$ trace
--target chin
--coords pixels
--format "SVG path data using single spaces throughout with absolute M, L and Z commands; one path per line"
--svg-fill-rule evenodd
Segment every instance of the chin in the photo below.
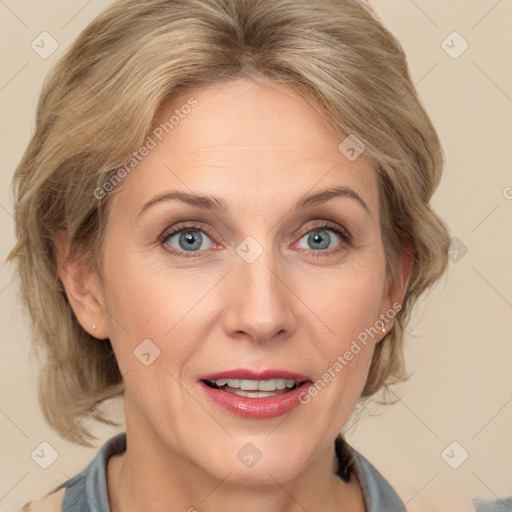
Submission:
M 306 453 L 297 453 L 297 444 L 294 444 L 295 448 L 288 447 L 285 443 L 281 443 L 278 447 L 274 447 L 276 439 L 273 444 L 263 437 L 249 436 L 246 441 L 237 440 L 221 451 L 219 455 L 213 454 L 209 461 L 208 468 L 204 467 L 209 473 L 220 479 L 233 484 L 276 485 L 276 481 L 283 483 L 295 479 L 300 473 L 306 463 Z
M 283 483 L 289 482 L 297 477 L 301 469 L 289 460 L 283 459 L 279 462 L 274 463 L 266 463 L 261 459 L 256 465 L 251 468 L 244 467 L 240 464 L 233 463 L 227 472 L 225 467 L 223 473 L 217 477 L 232 484 L 245 485 L 262 485 L 275 486 L 276 482 Z M 226 479 L 226 472 L 230 473 Z

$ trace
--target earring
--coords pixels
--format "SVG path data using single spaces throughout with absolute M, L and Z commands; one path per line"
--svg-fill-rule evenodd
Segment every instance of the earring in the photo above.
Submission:
M 93 324 L 93 330 L 96 330 L 96 326 L 97 325 Z
M 383 326 L 382 331 L 384 334 L 386 331 L 386 330 Z

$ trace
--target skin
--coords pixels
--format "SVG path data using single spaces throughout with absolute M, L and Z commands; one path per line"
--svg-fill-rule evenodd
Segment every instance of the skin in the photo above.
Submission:
M 334 440 L 354 409 L 365 384 L 374 348 L 385 334 L 377 335 L 307 404 L 275 419 L 256 420 L 237 417 L 208 400 L 196 381 L 203 374 L 236 368 L 279 368 L 310 375 L 315 382 L 348 349 L 354 339 L 396 303 L 401 305 L 411 270 L 411 261 L 401 257 L 399 282 L 388 285 L 379 222 L 379 193 L 374 168 L 363 155 L 351 163 L 337 148 L 342 139 L 334 135 L 313 107 L 289 88 L 258 85 L 246 79 L 196 90 L 166 105 L 154 126 L 167 119 L 193 95 L 199 104 L 124 179 L 110 199 L 101 275 L 85 272 L 72 260 L 63 263 L 70 244 L 63 233 L 56 237 L 59 249 L 59 272 L 71 304 L 83 328 L 99 339 L 110 338 L 126 384 L 125 405 L 128 446 L 126 454 L 110 458 L 107 474 L 111 511 L 172 511 L 255 512 L 309 511 L 366 510 L 358 479 L 347 484 L 333 474 Z M 143 205 L 157 194 L 171 190 L 217 196 L 227 201 L 229 212 L 221 213 L 175 201 L 159 202 L 138 215 Z M 303 196 L 332 186 L 348 186 L 362 198 L 369 212 L 354 198 L 342 197 L 295 211 L 291 207 Z M 160 235 L 188 221 L 198 221 L 202 245 L 189 258 L 180 258 L 170 251 L 187 252 L 179 234 L 163 242 Z M 162 352 L 150 366 L 143 365 L 132 353 L 148 337 Z M 248 264 L 235 250 L 250 235 L 264 250 L 254 262 Z M 263 454 L 254 467 L 245 467 L 235 454 L 249 441 Z M 349 244 L 329 228 L 319 228 L 326 220 L 336 224 L 354 236 Z M 330 245 L 326 248 L 308 236 L 317 228 Z

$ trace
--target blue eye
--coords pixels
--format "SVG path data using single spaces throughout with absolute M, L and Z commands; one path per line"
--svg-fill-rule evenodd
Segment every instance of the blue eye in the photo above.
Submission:
M 203 243 L 206 239 L 211 240 L 202 230 L 195 226 L 185 226 L 165 234 L 162 243 L 170 246 L 172 252 L 182 257 L 192 256 L 192 254 L 185 254 L 188 253 L 192 253 L 207 249 Z M 173 238 L 177 238 L 175 242 L 177 246 L 171 243 Z
M 331 229 L 315 229 L 310 231 L 300 239 L 302 240 L 305 238 L 310 247 L 304 247 L 307 249 L 320 250 L 332 248 L 329 246 L 333 238 L 329 233 L 330 231 L 331 235 L 334 231 Z M 334 238 L 338 238 L 340 236 L 336 234 Z
M 351 235 L 343 228 L 334 223 L 329 222 L 309 230 L 300 238 L 299 242 L 306 238 L 307 247 L 300 246 L 316 257 L 327 256 L 340 251 L 351 245 L 352 239 Z M 199 257 L 201 252 L 208 250 L 208 240 L 213 243 L 210 237 L 206 234 L 201 226 L 189 224 L 170 231 L 164 234 L 161 239 L 161 244 L 174 255 L 178 257 Z M 333 240 L 338 239 L 338 243 L 334 248 L 330 246 Z

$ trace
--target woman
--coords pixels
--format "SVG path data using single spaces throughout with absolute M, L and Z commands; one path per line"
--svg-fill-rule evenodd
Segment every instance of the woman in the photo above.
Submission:
M 39 102 L 36 131 L 14 176 L 18 243 L 10 255 L 18 264 L 24 298 L 33 319 L 33 340 L 48 355 L 40 376 L 40 399 L 46 419 L 65 438 L 90 447 L 92 438 L 82 418 L 112 423 L 99 408 L 107 399 L 124 395 L 126 430 L 105 443 L 88 467 L 24 510 L 164 510 L 253 511 L 304 510 L 396 511 L 405 506 L 389 482 L 339 434 L 358 402 L 405 378 L 402 351 L 404 329 L 415 301 L 445 273 L 449 240 L 447 228 L 428 204 L 441 176 L 443 160 L 439 139 L 415 92 L 401 46 L 364 2 L 353 0 L 129 0 L 115 3 L 83 32 L 48 77 Z

